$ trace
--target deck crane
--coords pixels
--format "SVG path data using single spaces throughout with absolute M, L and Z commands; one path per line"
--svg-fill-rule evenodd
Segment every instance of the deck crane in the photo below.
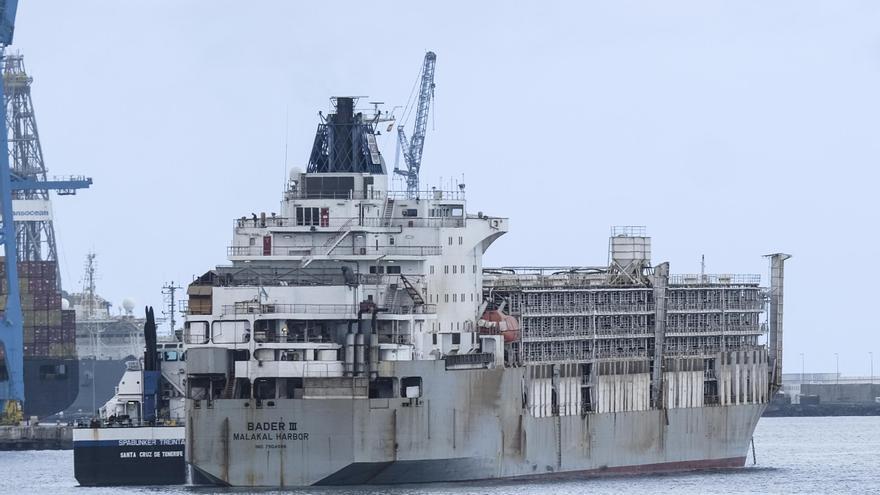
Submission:
M 21 405 L 25 398 L 23 370 L 23 323 L 17 266 L 18 256 L 15 224 L 13 217 L 13 191 L 57 190 L 61 193 L 72 194 L 78 189 L 90 187 L 92 179 L 83 177 L 64 179 L 41 180 L 16 174 L 11 171 L 8 152 L 0 149 L 0 208 L 2 215 L 0 230 L 0 241 L 4 249 L 7 290 L 7 302 L 0 321 L 0 422 L 13 423 L 21 420 Z M 6 48 L 12 43 L 18 0 L 0 0 L 0 62 L 4 56 Z M 0 144 L 8 145 L 8 130 L 5 118 L 0 126 Z M 0 101 L 5 101 L 4 85 L 0 83 Z
M 398 126 L 399 146 L 403 153 L 406 167 L 406 171 L 395 167 L 394 172 L 405 177 L 407 189 L 407 196 L 417 198 L 419 190 L 419 172 L 430 107 L 434 94 L 434 72 L 436 60 L 435 52 L 428 51 L 425 55 L 420 77 L 420 89 L 417 102 L 417 108 L 413 133 L 411 140 L 407 140 L 403 124 Z

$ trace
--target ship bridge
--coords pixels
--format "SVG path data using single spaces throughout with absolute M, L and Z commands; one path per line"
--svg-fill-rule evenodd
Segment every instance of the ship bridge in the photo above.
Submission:
M 480 315 L 482 300 L 483 252 L 508 229 L 508 219 L 484 214 L 467 214 L 464 184 L 445 189 L 395 191 L 390 188 L 383 158 L 375 144 L 375 126 L 382 116 L 354 111 L 354 98 L 335 98 L 335 112 L 322 119 L 306 171 L 293 169 L 284 188 L 280 212 L 252 212 L 233 220 L 233 237 L 227 253 L 230 264 L 217 267 L 190 284 L 184 337 L 189 358 L 192 398 L 297 397 L 305 379 L 377 379 L 384 362 L 438 360 L 448 356 L 479 353 L 483 347 L 476 323 Z M 498 336 L 488 339 L 497 344 L 496 355 L 504 354 Z

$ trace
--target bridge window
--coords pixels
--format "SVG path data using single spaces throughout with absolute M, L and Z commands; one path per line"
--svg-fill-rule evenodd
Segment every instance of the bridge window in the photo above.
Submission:
M 417 398 L 422 396 L 422 377 L 403 377 L 400 381 L 400 385 L 401 397 L 406 398 Z
M 212 341 L 217 344 L 246 343 L 250 341 L 250 322 L 243 320 L 233 320 L 231 321 L 214 321 L 212 324 Z
M 296 222 L 297 226 L 319 226 L 321 221 L 320 209 L 316 207 L 296 207 Z
M 331 341 L 330 329 L 323 324 L 301 320 L 269 319 L 265 320 L 256 320 L 254 324 L 254 341 L 261 343 L 309 342 L 324 342 Z M 321 305 L 314 305 L 315 310 L 319 309 Z
M 251 383 L 249 379 L 245 378 L 237 377 L 235 379 L 233 393 L 233 398 L 240 399 L 251 399 Z
M 276 399 L 276 378 L 256 378 L 253 383 L 253 391 L 255 399 Z
M 185 322 L 184 337 L 185 343 L 190 344 L 204 344 L 208 342 L 208 322 L 202 321 Z
M 211 385 L 211 380 L 207 377 L 189 377 L 187 383 L 187 396 L 192 399 L 199 400 L 210 399 L 209 392 Z
M 379 377 L 369 383 L 369 398 L 394 398 L 394 390 L 396 383 L 396 378 L 390 377 Z

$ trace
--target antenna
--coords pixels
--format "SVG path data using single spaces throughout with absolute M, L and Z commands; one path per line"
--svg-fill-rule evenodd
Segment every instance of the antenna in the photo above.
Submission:
M 289 179 L 288 172 L 288 152 L 289 130 L 289 110 L 287 107 L 285 110 L 285 123 L 284 146 L 284 164 L 283 162 L 284 174 L 282 180 L 282 184 L 287 184 Z
M 175 286 L 173 280 L 162 287 L 162 293 L 168 308 L 168 310 L 163 312 L 169 319 L 171 331 L 171 335 L 174 335 L 175 327 L 176 323 L 175 318 L 175 293 L 179 290 L 183 290 L 181 286 Z
M 85 265 L 85 274 L 82 282 L 84 299 L 83 303 L 86 319 L 92 319 L 96 317 L 96 311 L 98 308 L 98 304 L 96 290 L 96 254 L 91 250 L 87 255 Z

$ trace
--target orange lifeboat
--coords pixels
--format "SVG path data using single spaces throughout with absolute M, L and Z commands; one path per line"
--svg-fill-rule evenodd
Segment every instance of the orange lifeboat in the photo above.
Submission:
M 478 321 L 478 325 L 481 334 L 492 335 L 502 335 L 504 342 L 513 342 L 519 340 L 520 336 L 520 326 L 518 321 L 515 317 L 506 314 L 500 309 L 486 310 Z

